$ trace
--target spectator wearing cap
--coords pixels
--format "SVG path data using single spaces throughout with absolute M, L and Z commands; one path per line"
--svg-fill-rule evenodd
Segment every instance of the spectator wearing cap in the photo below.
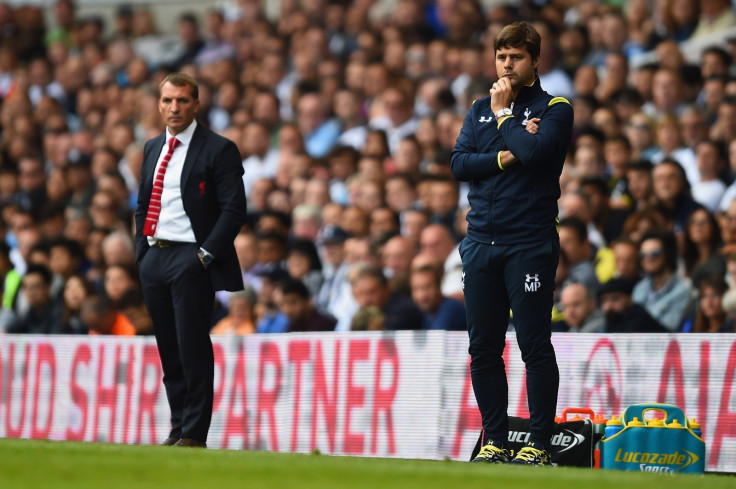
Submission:
M 279 267 L 272 264 L 260 270 L 258 274 L 261 278 L 261 287 L 254 310 L 256 318 L 256 333 L 282 333 L 287 331 L 289 318 L 278 309 L 276 301 L 276 291 L 280 282 L 289 278 L 288 272 Z
M 277 288 L 278 292 L 275 296 L 276 303 L 279 309 L 288 319 L 287 332 L 305 332 L 328 331 L 334 330 L 337 321 L 331 316 L 319 312 L 314 306 L 307 288 L 304 283 L 297 279 L 289 278 L 280 282 Z
M 675 235 L 671 231 L 659 230 L 654 229 L 644 234 L 640 240 L 639 249 L 639 255 L 644 276 L 633 289 L 632 297 L 634 302 L 643 306 L 652 317 L 668 330 L 672 332 L 678 331 L 681 326 L 691 302 L 692 290 L 689 280 L 684 280 L 677 276 L 677 247 Z
M 334 225 L 326 225 L 320 232 L 317 242 L 322 259 L 324 280 L 316 297 L 316 305 L 320 310 L 330 312 L 336 310 L 343 294 L 342 289 L 346 286 L 348 265 L 344 261 L 345 255 L 343 246 L 349 235 L 341 228 Z
M 605 333 L 633 333 L 664 332 L 668 331 L 640 305 L 632 301 L 632 282 L 622 278 L 614 278 L 601 286 L 597 292 L 601 310 L 605 318 Z

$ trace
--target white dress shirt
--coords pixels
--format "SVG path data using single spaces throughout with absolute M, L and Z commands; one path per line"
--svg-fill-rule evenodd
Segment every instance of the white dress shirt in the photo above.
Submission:
M 190 220 L 184 209 L 182 198 L 181 185 L 182 170 L 192 137 L 197 126 L 196 119 L 184 131 L 176 135 L 179 143 L 169 161 L 164 177 L 164 184 L 161 199 L 161 210 L 158 223 L 153 237 L 148 238 L 149 244 L 153 244 L 157 240 L 168 240 L 178 242 L 197 243 Z M 162 148 L 153 174 L 153 178 L 157 175 L 160 166 L 168 150 L 168 142 L 172 136 L 167 127 L 166 132 L 166 142 Z

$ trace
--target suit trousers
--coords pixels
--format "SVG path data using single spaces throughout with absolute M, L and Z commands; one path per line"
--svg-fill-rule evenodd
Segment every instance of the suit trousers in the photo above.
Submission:
M 150 247 L 139 264 L 142 289 L 146 305 L 154 325 L 154 332 L 162 364 L 164 384 L 171 412 L 171 438 L 190 438 L 206 442 L 212 415 L 214 375 L 214 356 L 209 334 L 211 317 L 214 305 L 214 292 L 209 275 L 197 257 L 198 245 L 194 243 L 175 243 L 166 248 Z
M 559 257 L 559 239 L 555 236 L 538 242 L 509 245 L 489 245 L 465 238 L 460 247 L 463 265 L 463 286 L 466 302 L 466 314 L 469 336 L 469 351 L 471 358 L 471 378 L 476 398 L 481 414 L 485 440 L 506 445 L 508 436 L 508 385 L 503 357 L 509 320 L 509 310 L 513 310 L 513 320 L 517 341 L 526 369 L 526 383 L 530 416 L 530 441 L 549 446 L 553 432 L 559 380 L 559 373 L 551 337 L 551 317 L 556 270 Z

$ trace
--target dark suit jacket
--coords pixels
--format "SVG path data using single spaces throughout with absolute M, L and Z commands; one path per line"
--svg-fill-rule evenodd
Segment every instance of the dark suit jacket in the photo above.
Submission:
M 235 144 L 198 124 L 188 149 L 181 177 L 181 190 L 184 209 L 191 222 L 197 244 L 216 257 L 208 269 L 214 290 L 243 290 L 243 281 L 233 242 L 235 237 L 247 218 L 246 200 L 242 178 L 243 173 L 242 160 Z M 142 232 L 153 186 L 154 169 L 166 139 L 164 133 L 148 141 L 145 146 L 137 208 L 135 213 L 136 229 L 136 260 L 139 264 L 149 247 L 147 239 Z

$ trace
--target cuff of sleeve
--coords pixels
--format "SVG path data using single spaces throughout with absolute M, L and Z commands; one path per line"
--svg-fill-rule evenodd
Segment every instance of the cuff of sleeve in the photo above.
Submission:
M 510 116 L 505 116 L 498 120 L 497 127 L 500 128 L 503 123 L 504 122 L 508 119 L 514 117 L 513 115 L 508 115 Z
M 502 166 L 501 157 L 501 152 L 500 150 L 497 154 L 497 162 L 498 166 L 501 171 L 503 171 L 506 169 Z

